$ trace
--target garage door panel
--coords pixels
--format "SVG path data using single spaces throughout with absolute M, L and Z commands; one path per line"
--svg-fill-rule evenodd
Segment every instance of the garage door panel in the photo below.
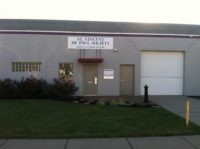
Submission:
M 147 52 L 142 52 L 141 57 L 141 93 L 143 96 L 144 92 L 144 85 L 146 84 L 151 87 L 149 87 L 149 94 L 152 95 L 182 95 L 183 93 L 183 52 L 157 52 L 145 51 Z
M 182 90 L 183 84 L 183 78 L 144 78 L 146 77 L 142 78 L 141 83 L 141 93 L 143 96 L 144 92 L 144 85 L 147 84 L 148 84 L 149 88 L 149 94 L 152 95 L 182 95 L 183 93 L 182 94 L 183 88 Z
M 181 52 L 144 52 L 142 53 L 141 72 L 142 76 L 164 76 L 177 77 L 175 76 L 183 77 L 183 53 Z

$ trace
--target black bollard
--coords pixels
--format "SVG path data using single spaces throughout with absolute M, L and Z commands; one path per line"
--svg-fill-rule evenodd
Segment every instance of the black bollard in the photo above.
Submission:
M 148 87 L 145 83 L 144 90 L 144 103 L 149 103 L 148 96 Z

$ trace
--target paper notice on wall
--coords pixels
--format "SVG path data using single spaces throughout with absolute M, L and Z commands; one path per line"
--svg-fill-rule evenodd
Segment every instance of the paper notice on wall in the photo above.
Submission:
M 114 79 L 114 70 L 112 69 L 104 69 L 104 79 Z

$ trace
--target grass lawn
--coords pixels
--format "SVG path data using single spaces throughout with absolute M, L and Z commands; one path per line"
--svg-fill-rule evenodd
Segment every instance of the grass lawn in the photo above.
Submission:
M 195 99 L 200 100 L 200 96 L 188 96 Z
M 0 100 L 0 138 L 53 138 L 96 137 L 119 137 L 142 136 L 154 136 L 171 135 L 194 134 L 200 134 L 200 127 L 191 124 L 189 128 L 185 128 L 183 119 L 161 108 L 140 108 L 118 107 L 110 106 L 88 105 L 75 104 L 62 101 L 46 100 Z

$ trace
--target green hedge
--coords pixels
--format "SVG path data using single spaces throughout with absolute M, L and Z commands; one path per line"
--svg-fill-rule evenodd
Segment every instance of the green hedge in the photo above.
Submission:
M 53 81 L 52 83 L 48 83 L 47 81 L 43 79 L 39 79 L 32 77 L 28 78 L 23 78 L 20 80 L 13 80 L 8 78 L 6 79 L 0 80 L 0 98 L 3 99 L 43 99 L 47 98 L 60 99 L 66 99 L 71 96 L 75 94 L 75 93 L 78 89 L 75 85 L 75 83 L 71 80 L 66 80 L 68 81 L 59 78 L 57 79 L 53 79 Z

